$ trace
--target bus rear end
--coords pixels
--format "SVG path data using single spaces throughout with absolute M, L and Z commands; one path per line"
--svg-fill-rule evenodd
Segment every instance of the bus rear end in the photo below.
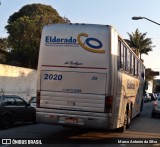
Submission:
M 112 99 L 109 87 L 110 74 L 109 65 L 110 51 L 109 44 L 110 27 L 106 26 L 99 25 L 95 25 L 65 24 L 54 24 L 56 25 L 45 26 L 43 30 L 40 48 L 38 71 L 37 98 L 37 122 L 74 126 L 79 126 L 91 128 L 103 128 L 107 129 L 111 128 L 112 122 L 111 123 L 112 117 L 111 113 L 112 105 Z

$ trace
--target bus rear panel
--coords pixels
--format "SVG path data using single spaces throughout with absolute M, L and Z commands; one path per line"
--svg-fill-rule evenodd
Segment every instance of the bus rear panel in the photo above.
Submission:
M 65 125 L 76 125 L 85 127 L 104 128 L 111 128 L 111 103 L 107 103 L 107 101 L 110 102 L 110 95 L 108 87 L 109 71 L 109 53 L 110 55 L 109 40 L 110 30 L 108 26 L 88 25 L 76 25 L 56 24 L 58 25 L 45 26 L 42 33 L 42 37 L 40 49 L 38 72 L 38 83 L 37 90 L 38 94 L 37 111 L 37 120 L 41 122 L 58 124 Z

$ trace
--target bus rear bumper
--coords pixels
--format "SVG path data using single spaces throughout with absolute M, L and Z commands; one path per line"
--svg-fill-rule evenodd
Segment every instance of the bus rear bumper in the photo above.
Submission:
M 38 109 L 37 107 L 36 118 L 38 123 L 55 124 L 66 126 L 77 126 L 87 128 L 104 129 L 110 130 L 108 129 L 113 129 L 112 124 L 112 119 L 111 114 L 102 113 L 88 112 L 79 112 L 64 110 L 44 109 L 40 108 Z

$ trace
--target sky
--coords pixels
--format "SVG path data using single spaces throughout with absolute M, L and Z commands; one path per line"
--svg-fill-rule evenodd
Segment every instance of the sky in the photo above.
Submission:
M 130 33 L 134 32 L 138 28 L 141 33 L 147 33 L 146 37 L 151 38 L 153 43 L 157 47 L 154 47 L 152 52 L 147 55 L 142 55 L 142 59 L 144 59 L 144 63 L 147 68 L 151 68 L 156 71 L 160 71 L 160 26 L 149 21 L 145 19 L 137 20 L 130 19 L 134 16 L 138 16 L 145 17 L 154 21 L 160 24 L 160 0 L 153 0 L 155 1 L 147 0 L 1 0 L 0 11 L 0 38 L 7 37 L 8 35 L 5 29 L 9 17 L 14 13 L 19 11 L 19 9 L 28 4 L 39 3 L 43 4 L 50 5 L 55 9 L 56 9 L 60 16 L 64 17 L 64 16 L 68 18 L 72 23 L 82 23 L 97 24 L 110 25 L 114 27 L 122 38 L 127 39 L 129 38 L 127 32 Z

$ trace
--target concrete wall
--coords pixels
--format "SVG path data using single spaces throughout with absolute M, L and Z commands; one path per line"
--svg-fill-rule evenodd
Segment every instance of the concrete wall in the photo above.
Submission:
M 0 64 L 0 96 L 4 91 L 4 94 L 9 94 L 18 95 L 27 100 L 28 97 L 32 96 L 36 96 L 36 92 L 37 74 L 36 70 L 31 69 L 27 68 L 23 68 L 19 67 L 6 65 Z

